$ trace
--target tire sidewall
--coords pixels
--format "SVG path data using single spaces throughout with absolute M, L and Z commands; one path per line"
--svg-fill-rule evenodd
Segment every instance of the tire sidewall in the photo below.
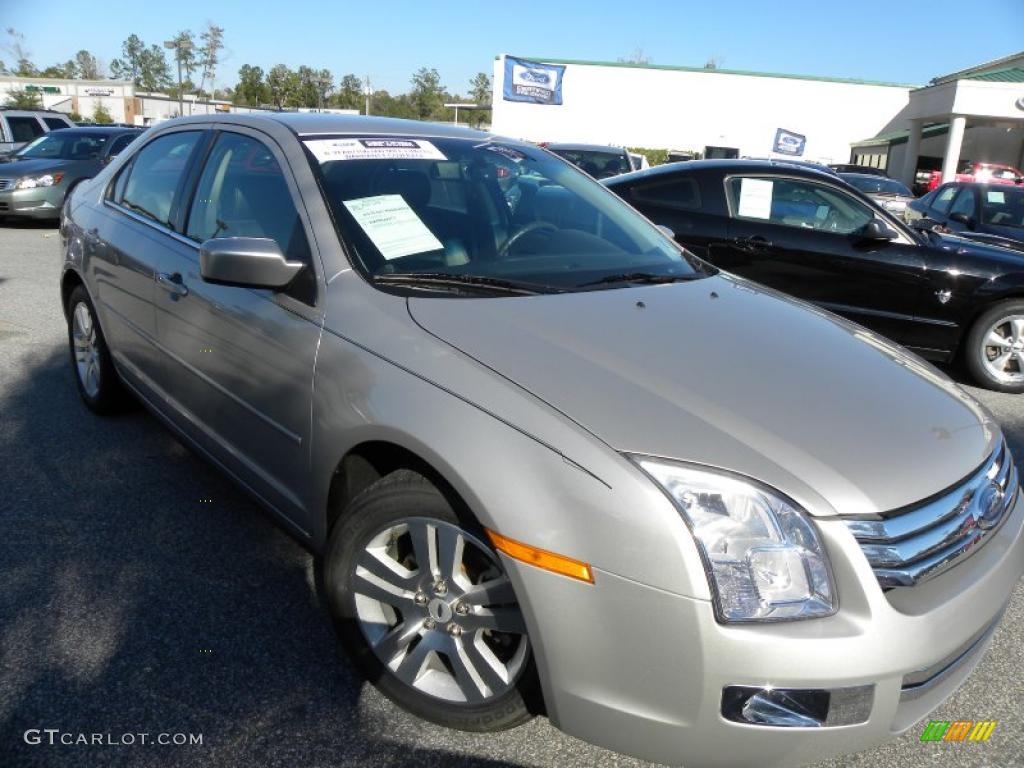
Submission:
M 324 556 L 324 592 L 338 633 L 344 647 L 362 674 L 386 696 L 403 708 L 424 719 L 451 728 L 476 732 L 502 730 L 521 724 L 532 717 L 531 702 L 536 700 L 536 674 L 531 645 L 516 686 L 491 702 L 472 705 L 446 701 L 415 690 L 396 677 L 375 655 L 362 632 L 355 606 L 355 594 L 350 587 L 356 561 L 366 543 L 375 535 L 401 519 L 426 517 L 456 525 L 485 543 L 478 525 L 469 525 L 456 514 L 447 499 L 428 481 L 417 473 L 401 470 L 378 481 L 351 502 L 332 531 Z

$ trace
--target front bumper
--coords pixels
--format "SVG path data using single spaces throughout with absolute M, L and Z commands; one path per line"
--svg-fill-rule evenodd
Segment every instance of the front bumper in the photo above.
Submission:
M 63 182 L 54 186 L 20 190 L 11 189 L 0 191 L 0 217 L 13 217 L 52 220 L 59 219 L 66 188 Z
M 716 622 L 711 603 L 663 591 L 596 569 L 594 585 L 576 582 L 506 559 L 528 622 L 551 722 L 568 733 L 616 751 L 676 766 L 792 766 L 865 749 L 909 728 L 951 696 L 977 665 L 1024 567 L 1024 502 L 1019 498 L 998 533 L 956 567 L 922 585 L 883 593 L 856 542 L 841 519 L 817 521 L 831 558 L 840 602 L 838 614 L 825 619 L 772 624 L 724 626 Z M 734 685 L 778 688 L 829 689 L 874 685 L 874 696 L 867 719 L 860 724 L 821 728 L 787 728 L 730 722 L 721 716 L 723 688 Z

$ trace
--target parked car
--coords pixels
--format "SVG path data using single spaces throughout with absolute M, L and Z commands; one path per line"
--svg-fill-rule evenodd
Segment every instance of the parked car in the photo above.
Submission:
M 0 164 L 0 217 L 6 217 L 57 220 L 67 194 L 80 182 L 95 175 L 143 132 L 138 129 L 108 128 L 76 128 L 56 129 L 40 136 L 13 154 L 9 163 Z
M 829 168 L 833 171 L 840 174 L 848 173 L 861 174 L 866 174 L 875 176 L 888 177 L 887 172 L 882 169 L 873 167 L 854 164 L 830 164 Z
M 955 176 L 954 181 L 987 183 L 992 184 L 1024 184 L 1024 173 L 1015 167 L 1003 164 L 989 163 L 979 163 L 964 161 L 960 165 Z M 942 182 L 942 171 L 936 170 L 930 172 L 927 185 L 927 192 L 936 189 Z
M 36 138 L 52 130 L 74 127 L 74 123 L 63 113 L 47 110 L 25 110 L 0 107 L 0 157 L 6 156 L 22 147 Z
M 967 238 L 1024 251 L 1024 187 L 974 183 L 955 182 L 943 186 L 912 203 L 907 210 L 909 220 L 926 221 L 931 225 Z
M 574 164 L 596 179 L 606 178 L 632 170 L 633 166 L 628 152 L 623 148 L 599 145 L 560 143 L 543 143 L 541 146 Z
M 587 175 L 534 146 L 456 127 L 379 118 L 271 113 L 184 118 L 153 128 L 93 179 L 78 185 L 64 211 L 62 286 L 74 378 L 86 406 L 107 413 L 130 391 L 193 448 L 233 477 L 322 560 L 323 592 L 352 660 L 384 694 L 423 718 L 452 727 L 485 732 L 515 726 L 541 710 L 569 734 L 652 761 L 686 765 L 788 766 L 866 747 L 907 729 L 953 693 L 978 663 L 1024 568 L 1024 515 L 1013 461 L 999 428 L 985 410 L 937 370 L 859 326 L 712 267 L 677 245 Z M 513 207 L 495 172 L 510 159 L 525 169 L 505 182 L 529 181 Z
M 1024 392 L 1024 277 L 1021 255 L 1002 248 L 932 231 L 917 231 L 839 179 L 802 167 L 750 161 L 696 161 L 629 174 L 604 182 L 654 222 L 672 229 L 678 242 L 720 268 L 816 304 L 864 325 L 933 360 L 948 361 L 961 354 L 974 378 L 985 387 L 1008 392 Z
M 906 219 L 906 207 L 916 199 L 912 192 L 901 182 L 887 177 L 868 174 L 840 172 L 839 176 L 846 182 L 873 200 L 881 207 L 900 218 Z

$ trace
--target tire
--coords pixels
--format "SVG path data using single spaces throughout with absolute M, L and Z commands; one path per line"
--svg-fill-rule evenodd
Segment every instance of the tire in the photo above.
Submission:
M 459 516 L 447 498 L 424 476 L 410 470 L 399 470 L 385 476 L 358 495 L 343 512 L 330 535 L 324 559 L 324 591 L 343 645 L 363 675 L 396 704 L 425 720 L 454 729 L 477 732 L 499 731 L 517 726 L 532 718 L 539 698 L 532 653 L 510 583 L 478 525 Z M 461 556 L 450 558 L 435 555 L 435 567 L 420 568 L 416 551 L 425 553 L 428 539 L 436 542 L 436 552 L 461 551 L 451 545 L 462 537 Z M 480 628 L 490 623 L 491 610 L 502 617 L 501 626 L 516 632 L 499 632 Z M 399 596 L 381 589 L 366 565 L 403 593 Z M 445 560 L 463 565 L 443 570 L 440 565 Z M 484 598 L 480 585 L 485 583 L 492 599 Z M 469 667 L 477 671 L 478 677 L 467 676 Z M 446 573 L 463 573 L 451 579 Z
M 84 403 L 95 413 L 106 415 L 118 412 L 123 409 L 129 399 L 121 384 L 113 364 L 93 305 L 84 287 L 80 285 L 74 288 L 69 296 L 67 308 L 69 349 L 71 362 L 77 388 Z
M 986 388 L 1007 393 L 1024 393 L 1024 300 L 1012 299 L 994 305 L 979 317 L 968 332 L 963 350 L 966 364 L 971 375 L 977 383 Z

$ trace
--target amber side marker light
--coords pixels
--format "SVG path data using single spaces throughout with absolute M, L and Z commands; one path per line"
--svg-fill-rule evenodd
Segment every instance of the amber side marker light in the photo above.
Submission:
M 489 529 L 485 529 L 489 539 L 496 549 L 512 558 L 542 569 L 590 583 L 594 583 L 592 571 L 588 564 L 508 538 Z

